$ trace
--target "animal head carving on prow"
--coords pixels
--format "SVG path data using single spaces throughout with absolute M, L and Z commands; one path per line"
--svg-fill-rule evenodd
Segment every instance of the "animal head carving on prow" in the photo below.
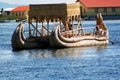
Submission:
M 99 25 L 101 29 L 106 30 L 107 30 L 107 28 L 103 21 L 103 18 L 101 13 L 97 14 L 96 15 L 96 25 Z
M 99 24 L 103 23 L 103 18 L 101 13 L 97 13 L 99 14 L 96 14 L 96 23 Z

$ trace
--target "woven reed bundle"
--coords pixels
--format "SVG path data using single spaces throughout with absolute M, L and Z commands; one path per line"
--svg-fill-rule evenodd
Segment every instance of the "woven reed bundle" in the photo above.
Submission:
M 62 19 L 64 21 L 66 21 L 68 17 L 74 17 L 75 19 L 75 17 L 80 15 L 80 4 L 79 3 L 67 4 L 61 3 L 63 4 L 31 4 L 30 6 L 29 17 L 30 19 L 35 18 L 33 19 L 38 19 L 39 23 L 40 22 L 43 20 L 50 21 L 51 20 L 52 21 L 53 20 L 57 20 L 55 21 Z

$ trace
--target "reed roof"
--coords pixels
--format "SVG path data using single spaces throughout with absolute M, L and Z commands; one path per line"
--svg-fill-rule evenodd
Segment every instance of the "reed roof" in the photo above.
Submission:
M 44 19 L 49 20 L 54 18 L 55 19 L 59 19 L 57 18 L 62 19 L 66 20 L 68 17 L 79 15 L 80 15 L 80 4 L 79 3 L 67 4 L 64 3 L 60 4 L 32 4 L 30 5 L 29 18 L 38 18 L 36 19 L 43 20 Z

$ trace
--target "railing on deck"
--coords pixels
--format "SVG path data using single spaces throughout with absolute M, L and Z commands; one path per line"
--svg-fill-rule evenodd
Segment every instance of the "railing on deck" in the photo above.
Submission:
M 72 37 L 85 36 L 95 36 L 95 27 L 89 27 L 85 28 L 80 28 L 72 30 L 61 32 L 61 36 L 62 34 L 63 36 L 68 38 Z

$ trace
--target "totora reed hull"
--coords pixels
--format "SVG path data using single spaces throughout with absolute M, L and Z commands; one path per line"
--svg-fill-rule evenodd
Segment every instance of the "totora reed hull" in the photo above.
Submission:
M 26 38 L 24 36 L 24 24 L 22 23 L 20 23 L 17 28 L 16 28 L 12 37 L 12 46 L 13 50 L 31 49 L 40 48 L 49 48 L 47 47 L 56 48 L 63 48 L 78 47 L 90 46 L 105 45 L 109 44 L 109 34 L 107 29 L 106 34 L 106 35 L 102 37 L 99 37 L 95 35 L 86 35 L 82 36 L 78 35 L 79 36 L 65 37 L 63 36 L 61 31 L 60 30 L 60 25 L 55 26 L 51 33 L 51 35 L 46 37 L 45 36 L 43 37 L 38 37 L 40 38 L 36 37 Z
M 15 30 L 12 37 L 12 46 L 13 50 L 18 50 L 27 49 L 31 49 L 44 47 L 48 47 L 48 37 L 38 38 L 34 37 L 26 39 L 24 36 L 24 24 L 22 23 L 21 22 Z
M 107 31 L 107 35 L 104 37 L 89 36 L 80 36 L 79 38 L 79 36 L 68 38 L 63 37 L 60 32 L 60 27 L 58 24 L 53 30 L 50 37 L 50 42 L 49 42 L 51 47 L 57 48 L 56 47 L 60 48 L 67 47 L 65 48 L 73 47 L 77 47 L 90 46 L 105 45 L 109 44 L 108 35 L 108 29 Z

